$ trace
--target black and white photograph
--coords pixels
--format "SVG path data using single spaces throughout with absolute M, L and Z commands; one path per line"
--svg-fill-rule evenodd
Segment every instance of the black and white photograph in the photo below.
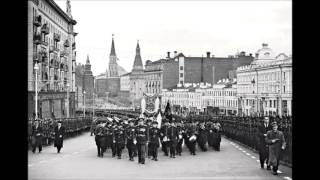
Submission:
M 292 4 L 292 0 L 172 0 L 35 0 L 27 0 L 27 113 L 28 141 L 27 168 L 29 180 L 211 180 L 292 180 Z

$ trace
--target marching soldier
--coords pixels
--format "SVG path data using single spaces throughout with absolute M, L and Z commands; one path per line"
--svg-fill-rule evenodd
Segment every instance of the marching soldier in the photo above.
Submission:
M 39 120 L 35 120 L 34 122 L 34 126 L 32 128 L 32 152 L 35 153 L 36 149 L 37 146 L 39 150 L 39 153 L 41 153 L 42 149 L 42 144 L 43 130 L 41 126 L 39 124 Z
M 182 121 L 179 121 L 175 124 L 177 124 L 178 140 L 176 148 L 177 155 L 181 156 L 182 150 L 183 137 L 184 133 L 184 128 L 182 123 L 180 122 Z
M 177 129 L 175 124 L 175 120 L 173 117 L 170 123 L 172 123 L 169 126 L 166 136 L 167 136 L 169 141 L 168 142 L 170 143 L 168 143 L 170 151 L 170 156 L 171 158 L 175 158 L 176 150 L 177 143 L 179 138 Z
M 152 123 L 151 125 L 152 122 L 151 119 L 147 119 L 146 122 L 147 131 L 150 131 L 148 130 L 152 127 Z M 148 153 L 147 151 L 148 157 L 150 159 L 152 155 L 150 149 L 150 145 L 149 143 L 147 149 Z
M 192 120 L 190 125 L 187 130 L 186 134 L 188 139 L 190 150 L 191 155 L 196 155 L 195 150 L 197 135 L 196 137 L 197 131 L 197 129 L 195 121 Z
M 201 121 L 198 127 L 198 137 L 197 141 L 199 146 L 202 151 L 207 151 L 206 145 L 207 141 L 207 130 L 205 126 L 205 122 L 203 121 Z
M 220 123 L 216 120 L 215 119 L 213 125 L 214 141 L 213 146 L 215 150 L 220 151 L 221 135 L 221 127 Z
M 95 140 L 97 148 L 98 155 L 96 156 L 101 157 L 103 157 L 104 149 L 104 142 L 102 141 L 105 141 L 104 137 L 105 133 L 105 129 L 103 124 L 102 121 L 98 121 L 98 123 L 95 129 Z
M 62 126 L 62 121 L 58 121 L 57 123 L 58 123 L 54 130 L 54 137 L 55 135 L 54 143 L 54 147 L 58 148 L 57 149 L 57 153 L 60 153 L 60 151 L 63 146 L 63 140 L 65 132 L 65 127 Z
M 112 157 L 115 157 L 116 155 L 116 150 L 115 137 L 115 133 L 113 132 L 115 132 L 117 128 L 117 124 L 114 120 L 111 128 L 112 133 L 113 131 L 112 135 L 113 133 L 112 140 L 112 147 L 111 145 L 112 153 Z
M 113 143 L 114 134 L 112 126 L 112 122 L 108 121 L 107 121 L 105 129 L 106 131 L 106 149 L 110 149 L 108 148 L 112 149 Z
M 269 154 L 268 149 L 268 145 L 266 144 L 266 140 L 267 132 L 271 130 L 272 130 L 272 128 L 269 124 L 269 117 L 265 117 L 264 120 L 263 124 L 261 124 L 258 128 L 258 133 L 259 143 L 258 147 L 259 153 L 260 164 L 262 169 L 264 168 L 264 164 L 266 161 L 267 166 L 267 170 L 270 170 L 270 167 L 268 163 L 269 157 L 268 159 Z
M 138 163 L 145 164 L 145 159 L 146 147 L 148 143 L 148 136 L 147 127 L 143 124 L 143 120 L 141 117 L 138 122 L 138 125 L 136 129 L 136 140 L 138 152 Z
M 120 125 L 115 129 L 114 135 L 115 133 L 115 140 L 116 152 L 119 160 L 120 158 L 121 160 L 122 150 L 124 149 L 125 145 L 125 139 L 126 141 L 125 136 L 126 138 L 124 127 L 123 129 L 122 124 L 118 124 Z
M 158 126 L 158 122 L 157 121 L 153 121 L 152 123 L 152 127 L 149 130 L 149 140 L 150 138 L 149 145 L 150 151 L 152 156 L 152 160 L 158 161 L 157 157 L 158 155 L 158 150 L 160 138 L 159 140 L 160 133 L 160 129 L 156 126 Z
M 129 155 L 129 159 L 130 161 L 134 161 L 134 154 L 135 146 L 134 141 L 136 138 L 135 133 L 136 127 L 134 125 L 134 121 L 132 120 L 129 121 L 129 125 L 126 129 L 126 137 L 127 141 L 126 145 L 128 150 Z
M 165 156 L 168 156 L 168 139 L 167 135 L 168 133 L 169 123 L 167 119 L 164 119 L 163 122 L 163 124 L 160 130 L 161 134 L 160 132 L 160 135 L 162 147 L 162 151 L 163 151 Z
M 266 141 L 269 145 L 269 165 L 272 166 L 273 174 L 277 176 L 277 172 L 281 155 L 281 151 L 285 149 L 286 145 L 286 142 L 284 136 L 282 132 L 278 130 L 278 126 L 276 122 L 273 122 L 272 125 L 272 130 L 271 130 L 267 132 Z

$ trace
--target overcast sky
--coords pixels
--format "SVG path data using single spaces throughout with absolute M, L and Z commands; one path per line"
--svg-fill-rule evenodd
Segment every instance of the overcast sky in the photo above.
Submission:
M 129 72 L 131 71 L 135 55 L 135 50 L 138 39 L 140 46 L 142 59 L 144 64 L 146 60 L 150 60 L 154 61 L 166 57 L 167 51 L 177 51 L 182 53 L 187 56 L 197 56 L 206 55 L 206 51 L 209 51 L 217 57 L 225 57 L 229 55 L 233 55 L 238 51 L 243 51 L 254 54 L 258 49 L 262 47 L 262 43 L 267 43 L 277 54 L 283 52 L 288 55 L 292 54 L 292 2 L 288 0 L 286 1 L 172 1 L 117 1 L 97 0 L 93 1 L 79 0 L 71 0 L 71 8 L 72 16 L 78 22 L 74 28 L 78 34 L 76 37 L 77 62 L 85 63 L 87 55 L 89 53 L 93 74 L 97 75 L 106 71 L 108 65 L 111 46 L 112 34 L 114 34 L 116 53 L 119 59 L 118 63 Z M 66 10 L 66 0 L 54 0 L 65 12 Z

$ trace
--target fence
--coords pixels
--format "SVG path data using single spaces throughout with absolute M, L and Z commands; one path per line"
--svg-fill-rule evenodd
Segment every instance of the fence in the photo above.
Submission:
M 40 120 L 39 125 L 43 130 L 43 141 L 42 143 L 44 146 L 52 144 L 54 139 L 54 129 L 57 125 L 57 121 L 61 120 L 64 123 L 62 123 L 65 128 L 65 138 L 72 137 L 80 134 L 85 131 L 90 129 L 92 121 L 92 117 L 79 117 L 77 118 L 56 118 L 55 120 L 49 119 L 44 119 Z M 29 117 L 28 124 L 28 142 L 30 148 L 31 142 L 31 137 L 32 131 L 33 119 Z

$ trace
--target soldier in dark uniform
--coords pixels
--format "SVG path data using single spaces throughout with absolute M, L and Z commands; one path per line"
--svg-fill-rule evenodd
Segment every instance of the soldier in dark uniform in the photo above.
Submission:
M 114 133 L 117 128 L 117 122 L 113 121 L 113 122 L 111 129 L 112 133 L 113 131 L 112 142 L 112 147 L 111 145 L 112 153 L 112 157 L 115 157 L 116 155 L 116 149 L 115 138 L 115 134 Z
M 148 130 L 152 127 L 152 123 L 151 125 L 152 122 L 151 119 L 147 119 L 146 122 L 147 131 L 150 131 Z M 148 153 L 147 151 L 148 157 L 150 159 L 152 155 L 150 149 L 150 145 L 149 143 L 147 149 Z
M 160 130 L 160 135 L 162 147 L 162 151 L 163 151 L 165 156 L 168 156 L 168 139 L 167 135 L 168 133 L 169 123 L 167 119 L 164 119 L 163 122 L 163 124 Z
M 136 138 L 135 134 L 136 128 L 134 125 L 134 121 L 133 120 L 129 120 L 129 125 L 126 129 L 126 137 L 127 141 L 126 145 L 128 150 L 129 158 L 130 161 L 134 161 L 134 150 L 135 146 L 134 141 Z
M 105 127 L 106 133 L 105 132 L 106 136 L 106 149 L 110 149 L 109 148 L 111 149 L 113 145 L 113 138 L 114 134 L 112 133 L 114 133 L 112 127 L 112 122 L 108 121 L 107 122 Z
M 220 151 L 221 135 L 221 124 L 217 121 L 219 120 L 214 120 L 213 125 L 213 131 L 214 135 L 213 146 L 216 151 Z
M 184 131 L 184 127 L 182 123 L 181 124 L 181 120 L 179 120 L 178 122 L 177 120 L 176 126 L 177 124 L 178 139 L 178 140 L 176 148 L 177 155 L 181 156 L 182 150 L 183 139 Z
M 121 126 L 124 126 L 120 123 L 118 127 L 116 128 L 114 133 L 115 137 L 115 141 L 116 151 L 118 158 L 119 159 L 121 159 L 122 151 L 124 149 L 125 145 L 125 141 L 126 141 L 125 137 L 126 137 L 124 128 Z
M 197 135 L 196 136 L 197 132 L 197 129 L 195 121 L 192 120 L 192 121 L 187 130 L 186 129 L 186 134 L 188 139 L 190 150 L 191 155 L 196 155 L 195 150 Z
M 143 120 L 141 117 L 138 122 L 138 126 L 136 128 L 136 140 L 137 144 L 138 156 L 139 158 L 138 163 L 145 164 L 145 161 L 146 147 L 148 144 L 148 136 L 147 127 L 143 124 Z
M 213 128 L 214 130 L 213 125 L 213 119 L 211 118 L 210 117 L 206 124 L 206 128 L 208 131 L 208 145 L 209 147 L 213 147 L 213 142 L 214 144 L 213 140 L 214 136 L 213 138 L 214 135 Z
M 65 127 L 62 126 L 62 121 L 58 121 L 57 123 L 58 123 L 54 130 L 54 137 L 55 135 L 54 143 L 54 147 L 58 148 L 57 149 L 57 153 L 60 153 L 60 151 L 63 146 L 63 140 L 65 132 Z
M 35 153 L 36 149 L 37 146 L 39 150 L 39 153 L 41 153 L 42 149 L 42 144 L 43 130 L 41 126 L 39 124 L 39 120 L 35 120 L 34 123 L 33 127 L 32 128 L 32 152 Z
M 152 160 L 158 161 L 157 157 L 158 155 L 158 150 L 159 144 L 160 138 L 159 140 L 160 134 L 160 129 L 156 126 L 158 126 L 158 122 L 157 121 L 153 121 L 152 124 L 152 126 L 149 130 L 149 146 L 152 157 Z
M 96 156 L 101 157 L 103 157 L 104 147 L 104 142 L 102 142 L 106 140 L 104 139 L 105 133 L 105 127 L 103 125 L 102 121 L 98 121 L 98 124 L 96 126 L 94 134 L 95 134 L 95 140 L 97 148 L 98 155 Z
M 177 142 L 178 142 L 178 132 L 175 124 L 175 120 L 173 117 L 171 121 L 170 122 L 170 123 L 167 133 L 168 141 L 169 139 L 168 144 L 170 152 L 170 156 L 171 158 L 175 158 Z
M 198 129 L 198 134 L 199 132 L 197 140 L 199 146 L 202 151 L 207 151 L 206 145 L 207 141 L 207 130 L 205 126 L 205 122 L 203 121 L 202 120 L 199 124 Z
M 272 130 L 272 128 L 269 123 L 269 117 L 264 117 L 263 123 L 258 127 L 258 133 L 259 143 L 258 147 L 259 153 L 260 165 L 262 169 L 264 168 L 264 164 L 266 161 L 267 166 L 267 170 L 271 170 L 271 169 L 268 163 L 269 159 L 268 145 L 267 144 L 265 140 L 267 135 L 267 132 L 271 130 Z

